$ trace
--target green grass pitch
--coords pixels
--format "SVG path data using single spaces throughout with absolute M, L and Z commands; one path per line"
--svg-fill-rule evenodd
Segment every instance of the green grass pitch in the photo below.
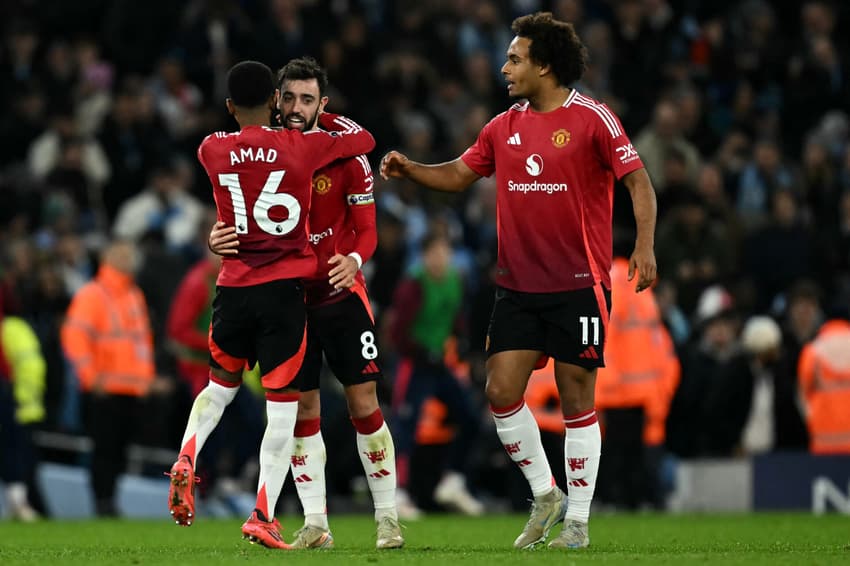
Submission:
M 591 520 L 591 548 L 578 551 L 557 551 L 544 548 L 519 552 L 510 545 L 525 523 L 526 515 L 497 515 L 480 518 L 434 515 L 406 525 L 406 548 L 392 551 L 374 551 L 374 530 L 370 516 L 331 516 L 331 525 L 337 548 L 327 551 L 272 551 L 240 539 L 240 521 L 205 520 L 202 516 L 195 525 L 183 529 L 167 521 L 111 520 L 70 522 L 44 521 L 36 524 L 0 523 L 0 563 L 4 565 L 126 564 L 131 565 L 188 564 L 298 565 L 331 564 L 339 566 L 405 564 L 466 565 L 559 564 L 748 564 L 791 565 L 850 564 L 850 517 L 833 515 L 818 518 L 807 514 L 767 514 L 710 516 L 638 515 L 598 515 Z M 291 540 L 291 532 L 300 525 L 294 518 L 284 518 L 284 537 Z

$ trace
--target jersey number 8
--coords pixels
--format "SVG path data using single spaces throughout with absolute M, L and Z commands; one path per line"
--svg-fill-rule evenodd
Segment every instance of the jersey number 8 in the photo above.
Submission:
M 282 236 L 287 234 L 296 228 L 300 219 L 301 207 L 297 200 L 288 193 L 276 193 L 285 174 L 284 170 L 270 172 L 265 184 L 254 205 L 252 211 L 254 220 L 261 230 L 271 235 Z M 219 183 L 228 189 L 231 195 L 234 213 L 234 217 L 237 234 L 248 234 L 247 209 L 244 192 L 240 184 L 239 175 L 235 173 L 219 174 Z M 281 221 L 275 221 L 270 218 L 269 211 L 276 206 L 282 206 L 287 209 L 288 217 Z
M 362 357 L 367 360 L 372 360 L 378 357 L 378 350 L 375 341 L 375 337 L 372 331 L 366 331 L 361 334 L 360 340 L 362 345 L 361 352 Z

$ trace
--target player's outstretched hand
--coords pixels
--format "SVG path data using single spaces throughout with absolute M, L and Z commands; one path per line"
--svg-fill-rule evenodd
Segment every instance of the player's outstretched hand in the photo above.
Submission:
M 238 250 L 239 242 L 235 227 L 231 226 L 227 226 L 224 222 L 219 221 L 213 226 L 208 239 L 208 247 L 215 254 L 223 256 L 233 256 L 238 255 Z
M 640 246 L 642 247 L 636 247 L 629 261 L 628 281 L 632 281 L 637 271 L 638 277 L 638 281 L 636 287 L 636 292 L 640 292 L 651 286 L 656 278 L 657 272 L 656 260 L 652 247 Z
M 359 269 L 357 262 L 354 258 L 344 255 L 336 254 L 328 260 L 329 264 L 334 266 L 329 272 L 329 282 L 335 289 L 350 288 L 354 283 L 355 277 Z
M 394 150 L 387 153 L 382 159 L 380 163 L 380 174 L 384 180 L 391 178 L 400 178 L 404 177 L 404 169 L 409 160 L 406 156 Z

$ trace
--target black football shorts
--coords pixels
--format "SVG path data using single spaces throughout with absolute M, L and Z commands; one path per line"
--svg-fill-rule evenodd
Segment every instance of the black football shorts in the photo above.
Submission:
M 306 313 L 304 289 L 300 281 L 289 279 L 242 287 L 216 287 L 209 338 L 210 366 L 235 373 L 259 361 L 263 387 L 269 390 L 298 387 L 296 377 L 302 365 L 306 350 Z
M 379 352 L 372 313 L 365 293 L 350 293 L 346 298 L 337 302 L 308 308 L 308 336 L 306 354 L 297 379 L 303 392 L 318 389 L 323 354 L 332 372 L 344 387 L 376 380 L 381 376 L 381 368 L 378 356 Z
M 589 369 L 604 367 L 604 350 L 606 331 L 611 305 L 611 292 L 597 284 L 593 287 L 569 291 L 552 293 L 525 293 L 498 287 L 487 335 L 486 351 L 488 356 L 507 350 L 531 350 L 540 351 L 558 361 L 577 365 Z

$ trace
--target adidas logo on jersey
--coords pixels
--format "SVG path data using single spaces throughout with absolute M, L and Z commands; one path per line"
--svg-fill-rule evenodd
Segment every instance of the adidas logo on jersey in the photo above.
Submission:
M 521 145 L 521 141 L 519 133 L 514 133 L 513 135 L 508 138 L 507 143 L 509 145 L 515 145 L 517 146 Z

